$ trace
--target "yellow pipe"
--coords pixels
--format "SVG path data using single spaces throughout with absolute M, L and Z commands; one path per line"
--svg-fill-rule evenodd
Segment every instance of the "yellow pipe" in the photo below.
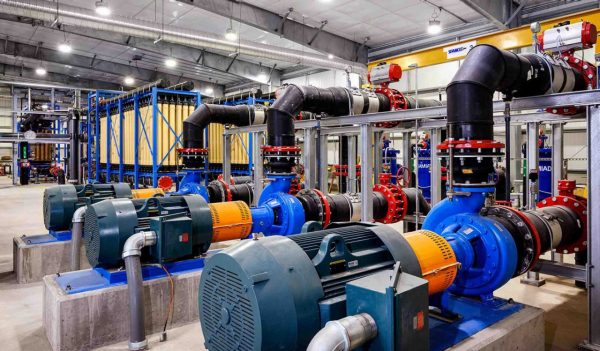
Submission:
M 369 70 L 373 67 L 382 62 L 393 63 L 400 65 L 403 70 L 410 70 L 409 65 L 417 64 L 419 68 L 462 59 L 462 57 L 448 59 L 444 50 L 445 47 L 452 46 L 472 41 L 476 41 L 479 44 L 487 44 L 495 46 L 502 49 L 509 50 L 525 47 L 532 45 L 532 35 L 529 25 L 493 33 L 473 38 L 448 43 L 402 55 L 395 56 L 370 62 L 368 65 Z M 600 28 L 600 9 L 596 9 L 577 13 L 541 22 L 542 31 L 551 28 L 557 24 L 565 21 L 578 22 L 582 20 L 588 21 Z M 596 45 L 596 53 L 600 52 L 600 45 Z

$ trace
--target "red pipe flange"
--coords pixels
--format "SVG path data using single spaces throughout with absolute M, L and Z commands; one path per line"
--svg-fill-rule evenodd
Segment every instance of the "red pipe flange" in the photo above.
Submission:
M 390 111 L 405 110 L 409 107 L 408 106 L 405 96 L 400 92 L 398 90 L 389 88 L 386 86 L 384 87 L 376 88 L 375 93 L 384 95 L 388 98 L 390 105 Z M 397 126 L 400 122 L 381 122 L 374 124 L 378 127 L 390 128 Z
M 553 196 L 545 199 L 537 203 L 537 207 L 540 208 L 552 206 L 563 206 L 568 208 L 575 212 L 581 222 L 582 230 L 582 234 L 574 243 L 566 245 L 560 245 L 555 249 L 559 253 L 571 253 L 580 252 L 587 249 L 587 204 L 583 201 L 581 201 L 573 197 L 563 196 Z
M 232 200 L 232 195 L 230 189 L 229 184 L 223 180 L 223 178 L 218 179 L 218 180 L 222 185 L 225 192 L 225 196 L 227 200 L 227 202 L 231 202 Z
M 331 210 L 330 205 L 325 196 L 320 190 L 316 189 L 312 189 L 313 192 L 320 198 L 323 208 L 324 215 L 323 216 L 323 221 L 322 225 L 324 229 L 325 228 L 330 224 L 331 220 Z
M 373 189 L 374 192 L 380 192 L 387 199 L 388 205 L 387 211 L 385 216 L 381 218 L 375 218 L 375 222 L 380 222 L 386 224 L 395 223 L 401 221 L 406 216 L 408 209 L 408 199 L 401 187 L 393 184 L 386 185 L 380 184 L 376 184 Z

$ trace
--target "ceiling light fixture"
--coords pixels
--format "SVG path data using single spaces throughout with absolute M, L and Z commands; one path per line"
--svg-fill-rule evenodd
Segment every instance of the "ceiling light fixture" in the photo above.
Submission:
M 208 95 L 212 95 L 214 91 L 211 87 L 209 87 L 205 89 L 205 93 Z
M 135 83 L 135 79 L 134 78 L 130 76 L 126 76 L 123 81 L 125 85 L 129 85 L 130 86 L 134 84 Z
M 95 3 L 95 12 L 99 15 L 104 16 L 108 16 L 111 14 L 111 10 L 108 6 L 103 0 L 100 0 Z
M 69 43 L 65 42 L 62 43 L 58 45 L 58 50 L 63 53 L 65 53 L 67 54 L 72 52 L 72 47 Z
M 35 73 L 40 76 L 45 76 L 47 72 L 47 70 L 43 67 L 39 67 L 35 69 Z
M 440 8 L 438 13 L 435 8 L 429 20 L 429 24 L 427 30 L 427 31 L 430 35 L 434 35 L 439 34 L 442 30 L 441 22 L 438 18 L 440 14 L 442 9 Z
M 233 23 L 231 17 L 230 20 L 230 25 L 227 29 L 225 33 L 225 38 L 230 41 L 235 41 L 238 39 L 238 35 L 236 31 L 233 28 Z
M 177 65 L 177 61 L 173 58 L 167 58 L 164 62 L 165 66 L 171 68 L 176 67 Z
M 332 54 L 328 54 L 328 59 L 332 60 L 334 57 L 334 55 Z

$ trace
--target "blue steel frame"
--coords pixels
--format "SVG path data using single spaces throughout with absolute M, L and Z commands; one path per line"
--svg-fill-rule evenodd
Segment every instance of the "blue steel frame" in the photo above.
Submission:
M 96 165 L 96 172 L 95 181 L 99 182 L 102 171 L 99 158 L 100 154 L 100 147 L 106 147 L 107 153 L 106 166 L 104 170 L 108 183 L 113 174 L 117 174 L 120 182 L 124 180 L 125 175 L 132 175 L 134 179 L 134 187 L 138 189 L 140 177 L 151 177 L 153 186 L 157 188 L 159 176 L 170 176 L 178 182 L 185 172 L 159 172 L 160 168 L 171 152 L 176 152 L 177 146 L 181 144 L 182 134 L 176 135 L 176 139 L 164 158 L 159 160 L 157 151 L 158 147 L 158 137 L 157 133 L 159 117 L 165 122 L 171 133 L 175 134 L 174 128 L 169 124 L 167 119 L 158 108 L 158 95 L 167 95 L 186 96 L 195 98 L 195 107 L 197 108 L 201 102 L 201 96 L 199 92 L 163 89 L 154 87 L 150 90 L 131 96 L 103 106 L 106 110 L 107 116 L 107 131 L 101 131 L 99 122 L 94 123 L 95 134 L 92 134 L 92 126 L 88 123 L 88 134 L 91 140 L 96 140 L 96 151 L 94 156 Z M 125 141 L 123 137 L 123 123 L 119 124 L 120 131 L 118 141 L 115 135 L 115 130 L 110 119 L 110 111 L 113 107 L 118 109 L 121 122 L 124 117 L 124 105 L 129 102 L 133 102 L 135 114 L 134 133 L 134 171 L 125 171 L 123 150 Z M 139 158 L 140 134 L 140 124 L 142 125 L 145 138 L 152 156 L 152 172 L 140 172 Z M 148 135 L 140 114 L 140 100 L 150 98 L 152 102 L 152 136 Z M 109 98 L 119 95 L 112 92 L 99 90 L 88 96 L 88 107 L 91 103 L 96 96 L 102 98 Z M 117 144 L 118 164 L 119 168 L 115 171 L 111 170 L 112 163 L 117 164 L 110 156 L 111 143 Z M 98 136 L 103 132 L 107 132 L 106 145 L 99 145 Z M 92 169 L 89 165 L 87 178 L 92 179 Z M 96 116 L 99 116 L 100 108 L 96 103 Z M 88 154 L 91 155 L 91 143 L 88 143 Z M 205 172 L 208 172 L 208 165 L 205 165 Z M 88 120 L 90 120 L 89 111 L 88 112 Z
M 100 110 L 100 105 L 95 101 L 97 100 L 111 98 L 120 94 L 119 92 L 103 90 L 98 90 L 88 95 L 88 107 L 86 127 L 88 138 L 87 148 L 88 168 L 88 182 L 92 182 L 92 179 L 97 182 L 99 178 L 101 170 L 99 161 L 100 147 L 99 143 L 97 139 L 100 133 L 100 125 L 98 122 L 98 118 Z M 94 105 L 94 110 L 95 116 L 94 121 L 92 124 L 91 114 L 92 116 L 91 109 L 92 105 Z M 92 152 L 92 141 L 95 141 L 94 146 L 94 152 Z M 94 168 L 92 165 L 92 153 L 94 156 Z M 93 175 L 95 169 L 95 178 Z

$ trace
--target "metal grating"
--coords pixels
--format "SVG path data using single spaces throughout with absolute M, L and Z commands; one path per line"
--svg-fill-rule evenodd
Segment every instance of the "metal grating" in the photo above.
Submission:
M 225 351 L 236 350 L 241 351 L 254 350 L 255 335 L 261 330 L 254 324 L 255 314 L 252 304 L 244 292 L 245 288 L 238 274 L 218 266 L 202 273 L 208 275 L 204 287 L 200 292 L 201 314 L 207 348 L 212 351 Z
M 89 262 L 92 267 L 96 266 L 99 262 L 100 246 L 100 237 L 98 221 L 98 217 L 93 206 L 88 206 L 86 210 L 83 234 L 83 239 L 86 250 L 86 254 Z

